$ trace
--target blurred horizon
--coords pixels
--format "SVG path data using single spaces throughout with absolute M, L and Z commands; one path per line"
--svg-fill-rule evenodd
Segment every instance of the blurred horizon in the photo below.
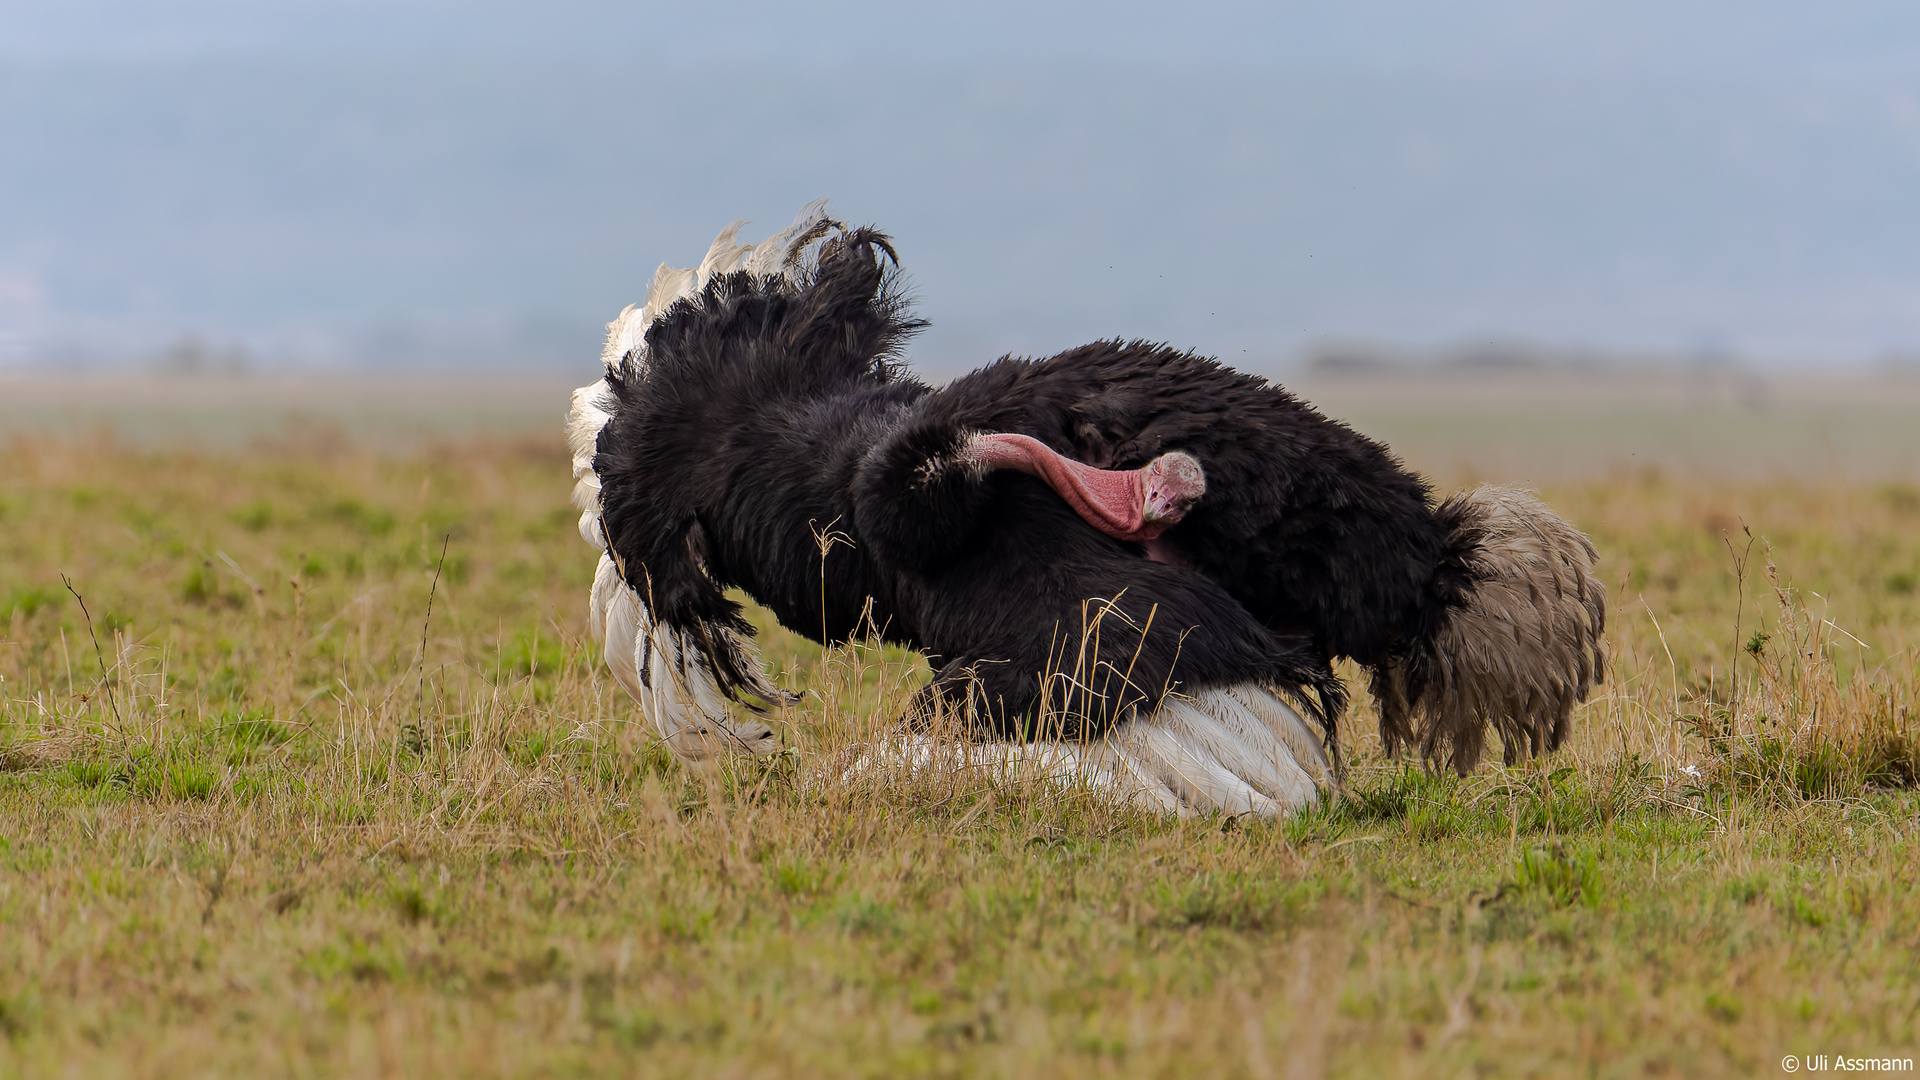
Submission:
M 1162 339 L 1270 375 L 1360 356 L 1395 365 L 1491 354 L 1541 363 L 1773 369 L 1911 366 L 1920 352 L 1920 11 L 1886 2 L 1827 5 L 1458 3 L 1202 4 L 1175 14 L 1145 3 L 891 7 L 874 3 L 694 5 L 196 2 L 0 3 L 0 341 L 0 371 L 591 371 L 605 322 L 642 293 L 657 263 L 693 264 L 720 227 L 745 216 L 753 238 L 781 227 L 807 199 L 831 197 L 836 215 L 891 231 L 931 329 L 913 349 L 916 366 L 941 378 L 1008 353 L 1045 354 L 1102 336 Z

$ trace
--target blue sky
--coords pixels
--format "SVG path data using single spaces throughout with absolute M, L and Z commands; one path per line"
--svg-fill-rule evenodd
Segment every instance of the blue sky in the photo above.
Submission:
M 265 365 L 591 366 L 601 327 L 663 261 L 693 262 L 717 228 L 740 216 L 772 230 L 811 197 L 894 233 L 932 328 L 917 355 L 935 373 L 963 370 L 1007 351 L 1041 354 L 1104 335 L 1165 339 L 1277 374 L 1318 343 L 1360 340 L 1428 350 L 1493 339 L 1666 355 L 1735 354 L 1766 363 L 1859 363 L 1920 352 L 1920 6 L 1885 4 L 1776 5 L 1720 3 L 898 4 L 78 3 L 0 3 L 0 366 L 141 364 L 189 336 Z

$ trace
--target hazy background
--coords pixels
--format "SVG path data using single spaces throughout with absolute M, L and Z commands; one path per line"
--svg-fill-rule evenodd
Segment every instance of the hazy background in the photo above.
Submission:
M 1275 375 L 1315 356 L 1629 356 L 1657 366 L 1867 367 L 1920 356 L 1920 5 L 1901 3 L 1608 2 L 1040 3 L 655 4 L 209 1 L 0 3 L 0 370 L 71 373 L 127 365 L 151 369 L 591 371 L 603 325 L 664 260 L 690 264 L 728 220 L 748 216 L 755 236 L 784 224 L 805 200 L 829 195 L 839 215 L 892 231 L 933 326 L 916 357 L 935 376 L 966 369 L 1006 351 L 1040 354 L 1108 334 L 1172 340 Z

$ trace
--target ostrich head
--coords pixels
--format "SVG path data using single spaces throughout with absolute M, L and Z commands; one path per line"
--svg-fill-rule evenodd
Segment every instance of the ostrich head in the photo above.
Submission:
M 1156 458 L 1145 467 L 1142 476 L 1144 491 L 1142 516 L 1145 523 L 1170 525 L 1179 521 L 1206 492 L 1206 483 L 1203 469 L 1195 458 L 1183 452 L 1173 451 Z

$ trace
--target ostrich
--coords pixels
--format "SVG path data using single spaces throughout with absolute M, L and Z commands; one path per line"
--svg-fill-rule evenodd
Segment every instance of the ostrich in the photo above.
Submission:
M 1527 491 L 1487 485 L 1440 500 L 1384 448 L 1270 383 L 1191 352 L 1139 341 L 1104 340 L 1040 360 L 1003 358 L 937 389 L 910 375 L 901 353 L 924 323 L 911 316 L 889 237 L 832 221 L 816 202 L 788 229 L 755 246 L 724 230 L 696 269 L 659 268 L 645 300 L 610 323 L 601 378 L 575 392 L 568 424 L 582 537 L 602 551 L 590 599 L 590 628 L 610 668 L 676 753 L 693 759 L 726 747 L 766 753 L 776 739 L 751 713 L 788 697 L 767 678 L 740 608 L 724 591 L 740 587 L 791 630 L 827 643 L 868 631 L 926 654 L 933 673 L 901 720 L 905 746 L 937 716 L 956 718 L 987 754 L 1027 753 L 1047 770 L 1167 811 L 1280 814 L 1309 804 L 1338 774 L 1337 734 L 1347 698 L 1332 661 L 1348 657 L 1367 669 L 1385 746 L 1470 772 L 1494 729 L 1508 761 L 1556 749 L 1603 666 L 1605 599 L 1591 542 Z M 1063 672 L 1063 645 L 1097 625 L 1098 647 Z M 823 528 L 849 543 L 816 544 Z

